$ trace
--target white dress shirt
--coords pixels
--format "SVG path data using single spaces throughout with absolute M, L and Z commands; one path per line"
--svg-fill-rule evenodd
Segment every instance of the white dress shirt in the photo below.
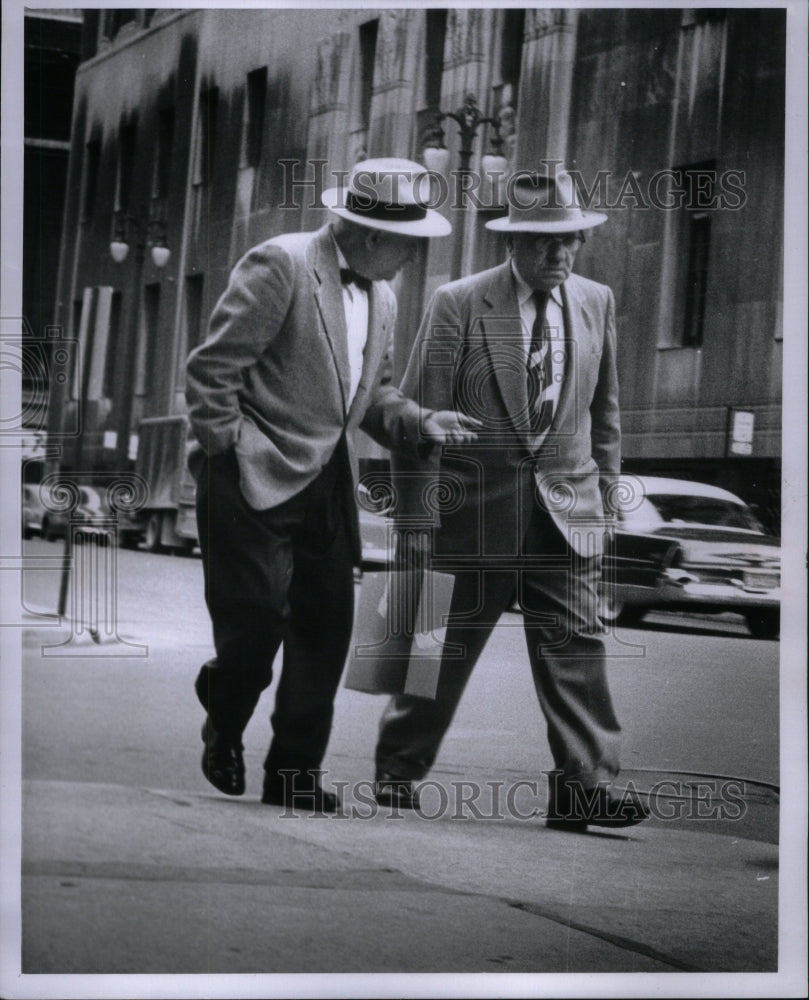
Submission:
M 352 402 L 361 378 L 364 361 L 364 352 L 367 340 L 369 312 L 368 297 L 367 293 L 353 282 L 341 285 L 345 315 L 350 373 L 350 385 L 347 406 Z M 335 239 L 335 247 L 337 252 L 338 264 L 341 269 L 349 266 Z

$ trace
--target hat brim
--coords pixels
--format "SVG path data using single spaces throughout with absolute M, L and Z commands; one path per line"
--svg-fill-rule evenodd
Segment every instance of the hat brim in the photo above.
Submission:
M 596 227 L 607 221 L 608 217 L 603 213 L 588 211 L 582 211 L 580 215 L 574 218 L 562 220 L 552 220 L 512 221 L 507 215 L 490 221 L 485 224 L 486 228 L 494 231 L 534 233 L 541 234 L 554 234 L 571 233 Z
M 406 221 L 379 219 L 361 213 L 357 213 L 345 208 L 345 188 L 335 187 L 324 190 L 321 196 L 322 203 L 337 216 L 366 227 L 408 236 L 427 237 L 447 236 L 453 231 L 450 222 L 435 209 L 426 209 L 426 215 L 423 219 Z

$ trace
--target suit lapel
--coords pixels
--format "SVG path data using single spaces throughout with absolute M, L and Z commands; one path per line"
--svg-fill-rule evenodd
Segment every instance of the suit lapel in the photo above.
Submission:
M 566 357 L 564 375 L 557 407 L 551 427 L 558 427 L 564 423 L 571 408 L 575 408 L 577 393 L 581 382 L 582 366 L 589 364 L 591 359 L 593 336 L 592 320 L 574 276 L 572 275 L 561 287 L 565 328 L 565 339 L 569 345 L 565 351 Z
M 528 407 L 526 358 L 520 312 L 510 264 L 508 261 L 495 271 L 483 299 L 485 310 L 482 320 L 484 335 L 491 365 L 502 399 L 505 411 L 519 434 L 527 439 L 530 434 Z
M 345 413 L 350 386 L 350 373 L 345 315 L 336 249 L 329 226 L 320 229 L 313 239 L 309 249 L 309 262 L 315 281 L 315 300 L 331 351 L 340 385 Z

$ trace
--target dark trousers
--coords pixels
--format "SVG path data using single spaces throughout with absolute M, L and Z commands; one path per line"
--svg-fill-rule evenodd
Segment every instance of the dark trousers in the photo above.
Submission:
M 547 724 L 547 735 L 555 765 L 565 780 L 578 780 L 588 787 L 613 778 L 618 773 L 618 726 L 607 683 L 604 646 L 597 614 L 600 558 L 582 558 L 572 551 L 547 513 L 537 507 L 523 542 L 524 551 L 514 568 L 479 566 L 457 572 L 435 700 L 395 694 L 382 715 L 376 751 L 376 770 L 404 779 L 419 780 L 430 770 L 476 662 L 501 614 L 510 606 L 516 591 L 524 616 L 524 629 L 535 689 Z M 503 671 L 516 668 L 511 664 L 502 664 Z
M 197 516 L 205 576 L 206 600 L 212 621 L 216 658 L 203 666 L 196 684 L 214 729 L 231 739 L 239 741 L 263 690 L 271 684 L 273 660 L 283 642 L 283 664 L 271 720 L 273 737 L 264 767 L 269 773 L 287 768 L 309 769 L 319 767 L 326 750 L 332 722 L 333 702 L 346 658 L 352 628 L 354 592 L 351 535 L 345 476 L 351 477 L 343 441 L 317 479 L 297 495 L 274 508 L 258 512 L 247 504 L 240 490 L 238 464 L 233 450 L 207 460 L 198 477 Z

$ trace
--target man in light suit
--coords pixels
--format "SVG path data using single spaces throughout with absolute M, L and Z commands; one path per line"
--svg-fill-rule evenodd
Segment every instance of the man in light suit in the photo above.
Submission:
M 365 160 L 352 170 L 347 187 L 325 190 L 321 198 L 336 218 L 317 232 L 283 235 L 253 248 L 238 263 L 212 315 L 208 339 L 190 354 L 187 364 L 187 401 L 196 444 L 188 459 L 197 482 L 197 516 L 216 657 L 203 666 L 196 681 L 197 696 L 208 714 L 203 729 L 203 773 L 219 791 L 238 796 L 246 790 L 242 735 L 263 690 L 270 684 L 273 659 L 283 642 L 283 666 L 272 717 L 273 737 L 265 762 L 262 801 L 326 812 L 339 808 L 337 796 L 321 787 L 318 772 L 330 733 L 333 700 L 347 653 L 353 618 L 353 567 L 361 554 L 354 492 L 359 467 L 350 437 L 359 426 L 386 447 L 417 451 L 433 442 L 464 441 L 473 422 L 450 412 L 423 411 L 391 384 L 392 339 L 396 314 L 396 300 L 387 283 L 412 256 L 420 239 L 450 232 L 449 223 L 425 204 L 424 168 L 408 160 Z
M 472 671 L 496 622 L 517 596 L 522 609 L 530 663 L 555 765 L 551 783 L 548 823 L 564 829 L 583 829 L 588 823 L 626 827 L 649 815 L 641 802 L 621 799 L 609 787 L 618 770 L 618 725 L 608 689 L 598 613 L 602 545 L 621 461 L 613 294 L 608 287 L 571 273 L 574 259 L 586 231 L 606 221 L 604 214 L 579 209 L 570 175 L 563 172 L 514 175 L 509 184 L 509 214 L 486 225 L 507 234 L 509 258 L 503 265 L 440 287 L 428 306 L 401 388 L 427 408 L 453 407 L 483 422 L 474 443 L 437 449 L 429 462 L 399 460 L 395 473 L 401 539 L 422 536 L 406 558 L 427 557 L 434 567 L 455 573 L 455 584 L 435 700 L 395 694 L 382 717 L 376 753 L 376 793 L 379 803 L 418 808 L 417 782 L 429 771 Z

